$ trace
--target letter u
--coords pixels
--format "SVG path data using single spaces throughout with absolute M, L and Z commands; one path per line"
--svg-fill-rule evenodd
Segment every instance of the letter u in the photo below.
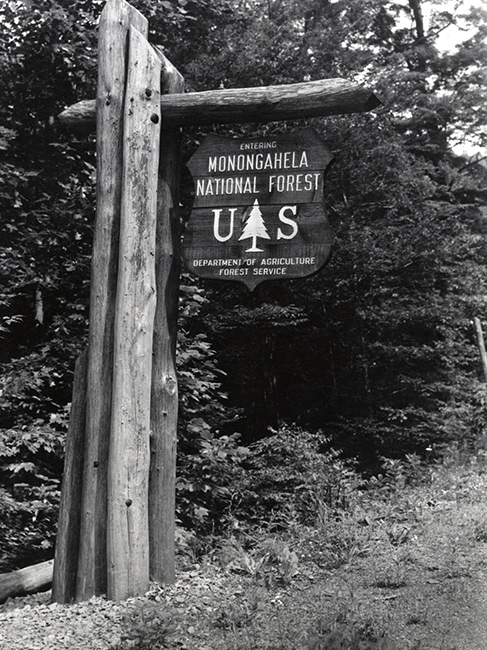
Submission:
M 227 241 L 232 237 L 234 229 L 234 223 L 235 213 L 238 208 L 229 208 L 230 216 L 230 221 L 229 234 L 225 236 L 220 235 L 220 218 L 222 209 L 213 209 L 212 211 L 214 214 L 213 232 L 215 239 L 221 242 Z

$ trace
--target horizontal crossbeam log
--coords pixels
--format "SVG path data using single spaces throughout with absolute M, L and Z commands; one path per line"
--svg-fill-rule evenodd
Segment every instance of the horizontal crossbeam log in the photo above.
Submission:
M 275 86 L 216 90 L 190 93 L 172 94 L 161 97 L 161 113 L 165 125 L 184 126 L 200 125 L 216 123 L 262 122 L 334 115 L 370 111 L 381 104 L 380 100 L 368 89 L 343 79 L 326 79 L 317 81 Z M 95 129 L 95 100 L 84 100 L 69 107 L 59 115 L 60 122 L 68 127 L 75 128 Z
M 9 598 L 13 598 L 48 590 L 52 584 L 53 568 L 53 560 L 49 560 L 38 564 L 29 566 L 19 570 L 13 571 L 8 573 L 0 574 L 0 603 L 4 602 Z

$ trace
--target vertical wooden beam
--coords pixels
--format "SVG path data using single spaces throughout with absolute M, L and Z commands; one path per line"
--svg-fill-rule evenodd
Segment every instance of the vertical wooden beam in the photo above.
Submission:
M 160 85 L 161 61 L 143 35 L 131 25 L 129 37 L 129 59 L 124 111 L 122 196 L 119 259 L 114 338 L 114 361 L 108 479 L 107 548 L 108 555 L 107 598 L 118 600 L 144 593 L 149 588 L 149 548 L 148 493 L 150 454 L 150 405 L 154 316 L 156 303 L 155 258 L 157 191 L 160 132 Z
M 477 339 L 477 342 L 481 359 L 482 366 L 484 378 L 485 383 L 487 383 L 487 354 L 486 350 L 485 343 L 481 321 L 478 317 L 474 317 L 473 323 Z
M 69 603 L 75 599 L 78 562 L 79 540 L 81 513 L 81 503 L 79 497 L 82 491 L 83 469 L 83 462 L 85 443 L 86 403 L 86 386 L 88 351 L 86 348 L 77 360 L 75 368 L 72 401 L 66 442 L 64 467 L 54 562 L 52 593 L 52 602 Z
M 122 115 L 125 87 L 127 55 L 127 38 L 129 27 L 133 23 L 143 34 L 148 32 L 148 21 L 124 0 L 108 0 L 101 17 L 99 31 L 97 111 L 97 212 L 94 237 L 91 284 L 86 438 L 77 593 L 77 600 L 85 600 L 96 594 L 105 593 L 107 576 L 106 555 L 107 479 L 113 363 L 113 334 L 117 277 L 121 187 L 123 119 Z
M 157 301 L 154 330 L 151 402 L 151 460 L 149 490 L 150 575 L 153 580 L 171 584 L 175 579 L 175 499 L 178 391 L 176 372 L 176 347 L 180 262 L 179 187 L 181 140 L 180 128 L 164 129 L 164 121 L 161 136 L 157 217 L 156 254 L 156 273 Z M 184 93 L 184 79 L 159 50 L 162 63 L 161 84 L 161 94 Z

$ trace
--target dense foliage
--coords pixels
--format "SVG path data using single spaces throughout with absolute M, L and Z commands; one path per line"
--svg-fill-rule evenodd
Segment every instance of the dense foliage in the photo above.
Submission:
M 183 277 L 178 351 L 181 387 L 178 513 L 182 524 L 199 527 L 222 519 L 244 471 L 250 473 L 253 462 L 238 444 L 264 439 L 291 424 L 322 434 L 324 452 L 332 448 L 358 460 L 358 466 L 370 472 L 378 469 L 384 457 L 427 456 L 452 439 L 473 442 L 485 429 L 485 402 L 471 319 L 486 313 L 486 169 L 478 152 L 486 145 L 485 65 L 487 60 L 485 9 L 458 2 L 454 12 L 446 2 L 375 0 L 279 0 L 247 2 L 232 0 L 139 0 L 132 3 L 150 19 L 151 41 L 162 44 L 193 90 L 283 83 L 338 76 L 365 83 L 379 95 L 384 106 L 370 114 L 308 120 L 333 151 L 336 159 L 326 181 L 326 207 L 336 236 L 332 258 L 325 270 L 306 280 L 263 283 L 252 293 L 232 283 L 202 282 Z M 51 554 L 74 361 L 85 345 L 94 200 L 94 137 L 64 132 L 55 117 L 66 106 L 96 93 L 96 22 L 104 2 L 100 0 L 7 0 L 0 8 L 0 216 L 2 223 L 0 314 L 0 511 L 0 547 L 7 549 L 5 567 Z M 278 133 L 296 128 L 296 123 L 211 128 L 228 136 Z M 186 129 L 184 155 L 187 160 L 209 129 Z M 185 172 L 182 185 L 183 220 L 191 208 L 191 184 Z M 443 35 L 458 36 L 458 44 L 442 41 Z

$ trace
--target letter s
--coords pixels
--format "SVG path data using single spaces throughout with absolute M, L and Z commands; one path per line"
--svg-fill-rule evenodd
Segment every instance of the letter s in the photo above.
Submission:
M 294 217 L 297 213 L 297 206 L 295 205 L 293 206 L 284 206 L 280 209 L 278 217 L 281 222 L 291 226 L 293 231 L 289 234 L 282 233 L 282 229 L 278 228 L 277 235 L 277 239 L 291 239 L 295 237 L 298 231 L 298 226 L 296 222 L 289 218 L 284 215 L 285 210 L 290 210 Z

